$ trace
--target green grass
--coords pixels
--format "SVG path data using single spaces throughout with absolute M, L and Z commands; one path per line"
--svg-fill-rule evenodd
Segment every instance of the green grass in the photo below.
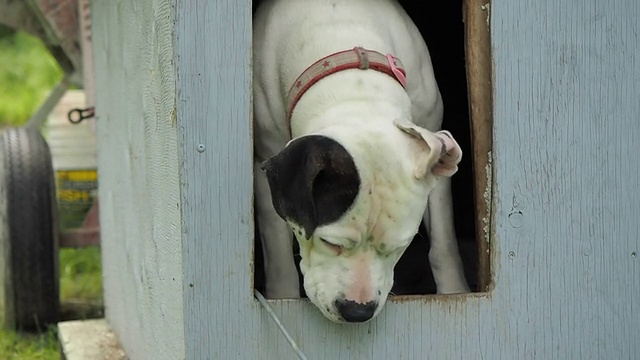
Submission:
M 100 250 L 97 246 L 77 249 L 65 248 L 60 250 L 60 291 L 62 301 L 69 300 L 80 300 L 90 302 L 102 302 L 102 284 L 100 254 Z
M 42 334 L 38 335 L 18 334 L 13 332 L 0 330 L 0 358 L 4 360 L 48 360 L 59 359 L 60 355 L 57 343 L 57 336 L 55 328 L 53 328 Z
M 61 301 L 81 301 L 95 303 L 102 303 L 102 279 L 101 274 L 100 251 L 98 247 L 88 247 L 79 249 L 65 248 L 60 250 L 60 289 Z M 15 332 L 0 330 L 0 360 L 51 360 L 60 358 L 59 348 L 57 338 L 56 328 L 52 327 L 48 331 L 38 335 L 28 334 L 20 334 Z

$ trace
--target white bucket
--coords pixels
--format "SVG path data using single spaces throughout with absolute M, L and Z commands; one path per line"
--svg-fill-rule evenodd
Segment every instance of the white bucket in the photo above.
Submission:
M 80 90 L 68 90 L 50 115 L 44 129 L 50 149 L 56 180 L 57 197 L 60 211 L 60 224 L 62 229 L 76 228 L 81 227 L 85 216 L 92 204 L 97 194 L 97 156 L 96 137 L 92 129 L 93 119 L 85 120 L 78 124 L 69 123 L 68 116 L 69 111 L 73 109 L 83 109 L 87 107 L 84 92 Z

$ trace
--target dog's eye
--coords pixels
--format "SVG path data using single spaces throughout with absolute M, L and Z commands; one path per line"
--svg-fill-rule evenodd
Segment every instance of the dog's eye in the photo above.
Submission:
M 332 243 L 323 238 L 319 238 L 322 243 L 338 255 L 343 251 L 343 247 L 339 245 L 335 244 Z

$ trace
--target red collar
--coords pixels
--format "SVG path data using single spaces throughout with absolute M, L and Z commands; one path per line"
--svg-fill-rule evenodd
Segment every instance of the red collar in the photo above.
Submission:
M 300 99 L 308 89 L 320 80 L 330 75 L 343 70 L 354 69 L 359 69 L 364 70 L 371 69 L 382 72 L 397 79 L 404 88 L 406 84 L 406 74 L 401 61 L 390 54 L 384 55 L 378 52 L 365 49 L 361 47 L 354 47 L 356 48 L 335 53 L 321 59 L 317 61 L 306 69 L 296 80 L 289 91 L 287 102 L 287 118 L 290 119 L 293 110 Z

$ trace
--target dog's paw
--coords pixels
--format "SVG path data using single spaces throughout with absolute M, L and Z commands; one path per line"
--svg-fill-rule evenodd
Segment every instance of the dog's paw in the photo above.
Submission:
M 437 293 L 440 294 L 456 294 L 469 293 L 470 289 L 466 281 L 459 282 L 458 280 L 458 282 L 440 286 L 437 287 Z
M 269 299 L 296 299 L 301 297 L 300 294 L 299 286 L 270 286 L 267 284 L 265 291 L 265 297 Z

